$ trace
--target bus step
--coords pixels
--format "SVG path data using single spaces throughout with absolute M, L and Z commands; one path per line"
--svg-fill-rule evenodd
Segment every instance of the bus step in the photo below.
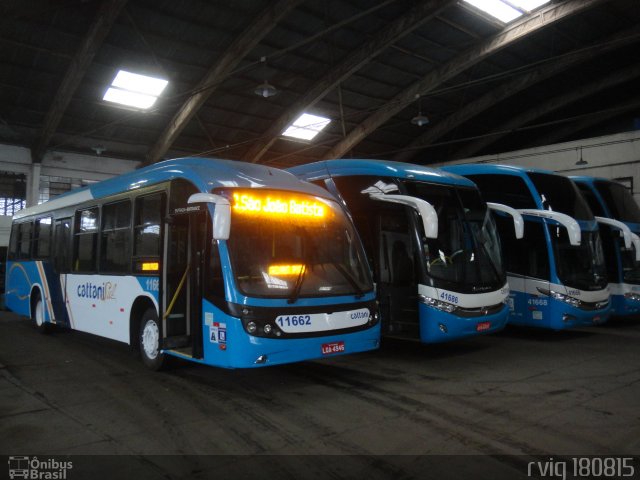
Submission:
M 180 335 L 176 336 L 169 337 L 164 339 L 163 349 L 173 349 L 185 347 L 190 346 L 191 340 L 190 336 L 186 335 Z

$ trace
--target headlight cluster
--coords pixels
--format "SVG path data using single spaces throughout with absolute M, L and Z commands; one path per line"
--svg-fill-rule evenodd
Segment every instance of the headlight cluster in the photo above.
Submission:
M 638 293 L 632 292 L 628 292 L 624 294 L 625 299 L 635 301 L 640 301 L 640 294 Z
M 448 313 L 452 313 L 456 311 L 457 307 L 458 306 L 429 297 L 424 296 L 420 296 L 421 301 L 427 305 Z
M 573 297 L 551 290 L 548 294 L 554 299 L 562 301 L 568 304 L 577 308 L 581 307 L 583 302 L 577 298 Z

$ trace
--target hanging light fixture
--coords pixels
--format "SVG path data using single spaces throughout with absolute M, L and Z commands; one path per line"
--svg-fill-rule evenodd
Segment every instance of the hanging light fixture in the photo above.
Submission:
M 267 81 L 267 79 L 265 78 L 264 82 L 259 85 L 254 89 L 254 93 L 265 98 L 272 97 L 278 93 L 277 89 Z M 262 56 L 260 61 L 263 65 L 264 75 L 266 76 L 266 57 Z
M 580 147 L 580 155 L 579 159 L 576 163 L 577 166 L 587 165 L 588 163 L 587 161 L 583 159 L 582 152 L 582 147 Z M 577 152 L 577 149 L 576 150 Z
M 419 108 L 418 115 L 416 116 L 411 119 L 411 123 L 420 127 L 421 127 L 429 123 L 429 118 L 426 116 L 422 114 L 421 107 L 421 99 L 420 94 L 416 94 L 416 99 L 418 99 L 418 106 Z

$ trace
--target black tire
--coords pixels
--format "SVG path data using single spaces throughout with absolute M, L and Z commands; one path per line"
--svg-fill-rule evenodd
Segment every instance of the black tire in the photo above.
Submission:
M 149 369 L 156 371 L 162 369 L 165 364 L 165 356 L 160 350 L 161 329 L 155 308 L 148 308 L 142 315 L 140 323 L 140 329 L 138 337 L 140 354 L 143 362 Z
M 32 302 L 31 319 L 36 329 L 41 333 L 49 333 L 51 330 L 51 324 L 45 321 L 44 303 L 41 296 L 39 292 L 36 292 Z

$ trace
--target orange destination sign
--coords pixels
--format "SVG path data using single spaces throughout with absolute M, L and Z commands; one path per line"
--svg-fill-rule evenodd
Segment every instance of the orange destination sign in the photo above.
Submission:
M 327 206 L 319 202 L 306 199 L 305 197 L 281 196 L 274 194 L 260 195 L 252 193 L 233 193 L 234 201 L 233 210 L 239 213 L 252 214 L 264 214 L 278 216 L 290 216 L 312 218 L 323 218 L 326 214 Z

